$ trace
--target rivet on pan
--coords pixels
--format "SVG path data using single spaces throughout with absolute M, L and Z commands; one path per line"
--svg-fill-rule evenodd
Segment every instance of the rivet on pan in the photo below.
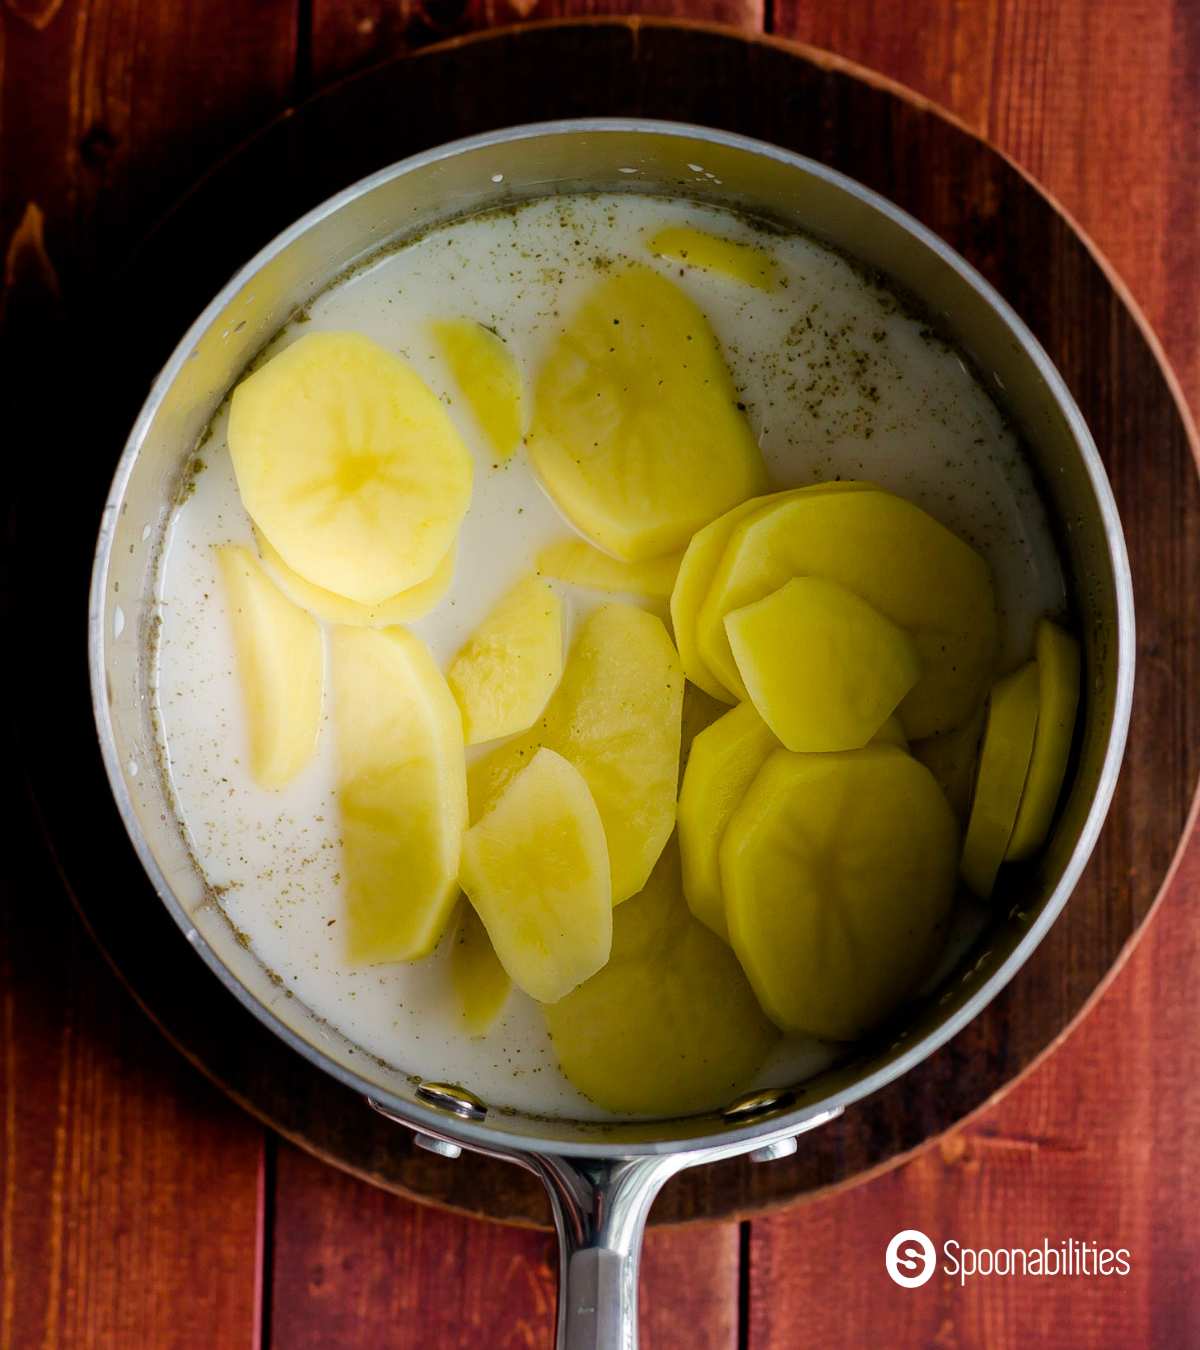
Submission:
M 467 1120 L 478 1121 L 484 1119 L 487 1113 L 487 1106 L 471 1092 L 458 1085 L 432 1082 L 423 1082 L 417 1088 L 416 1095 L 422 1102 Z
M 462 1153 L 462 1147 L 450 1141 L 419 1132 L 414 1132 L 414 1143 L 424 1150 L 451 1160 L 458 1159 Z
M 790 1089 L 766 1089 L 751 1092 L 738 1097 L 721 1111 L 723 1119 L 728 1122 L 742 1123 L 787 1109 L 795 1103 L 795 1093 Z

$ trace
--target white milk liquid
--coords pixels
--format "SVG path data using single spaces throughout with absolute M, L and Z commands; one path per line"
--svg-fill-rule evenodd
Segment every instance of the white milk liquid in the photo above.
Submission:
M 991 564 L 1003 623 L 1003 664 L 1007 669 L 1028 655 L 1036 618 L 1063 609 L 1063 580 L 1042 507 L 1013 433 L 957 354 L 836 254 L 805 238 L 762 235 L 730 213 L 679 201 L 624 195 L 550 199 L 446 227 L 393 252 L 329 291 L 312 305 L 308 322 L 281 333 L 279 346 L 319 329 L 357 330 L 408 359 L 445 402 L 475 457 L 474 493 L 460 536 L 454 585 L 432 614 L 412 626 L 445 664 L 503 591 L 528 570 L 542 545 L 571 531 L 533 477 L 522 452 L 498 467 L 427 336 L 430 319 L 464 316 L 489 324 L 505 338 L 529 378 L 568 314 L 609 263 L 627 257 L 660 269 L 694 297 L 714 325 L 777 488 L 840 476 L 872 480 L 913 500 L 973 544 Z M 343 956 L 339 834 L 334 793 L 332 727 L 325 725 L 315 759 L 286 790 L 271 793 L 253 785 L 244 763 L 245 726 L 213 546 L 232 541 L 253 546 L 250 524 L 236 491 L 221 411 L 200 454 L 205 466 L 171 524 L 158 584 L 161 615 L 157 694 L 164 753 L 184 829 L 230 920 L 294 996 L 372 1055 L 421 1077 L 462 1083 L 493 1105 L 580 1118 L 603 1118 L 560 1074 L 537 1007 L 517 990 L 488 1036 L 471 1040 L 461 1032 L 447 972 L 449 942 L 420 964 L 352 968 Z M 770 293 L 651 257 L 643 238 L 666 224 L 690 224 L 771 249 L 788 284 Z M 829 1048 L 791 1038 L 782 1042 L 759 1078 L 772 1084 L 799 1081 L 832 1061 Z M 982 913 L 963 909 L 947 962 L 981 930 Z M 563 587 L 572 622 L 609 597 Z

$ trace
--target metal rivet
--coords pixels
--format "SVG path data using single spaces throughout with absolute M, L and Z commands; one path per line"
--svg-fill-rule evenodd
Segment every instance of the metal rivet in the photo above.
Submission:
M 722 1110 L 722 1118 L 728 1122 L 744 1123 L 788 1108 L 795 1104 L 796 1094 L 792 1089 L 766 1089 L 747 1093 L 737 1098 Z
M 792 1155 L 797 1152 L 798 1144 L 794 1135 L 774 1141 L 748 1154 L 750 1160 L 757 1163 L 775 1161 Z
M 485 1119 L 488 1107 L 474 1094 L 458 1085 L 432 1082 L 423 1082 L 417 1088 L 416 1095 L 424 1103 L 466 1120 L 479 1121 Z
M 458 1159 L 463 1151 L 461 1146 L 450 1141 L 420 1132 L 414 1131 L 414 1141 L 417 1146 L 429 1152 L 451 1160 Z

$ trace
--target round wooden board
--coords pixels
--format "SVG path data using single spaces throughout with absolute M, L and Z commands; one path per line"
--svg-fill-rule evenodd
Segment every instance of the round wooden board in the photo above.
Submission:
M 268 128 L 199 184 L 145 245 L 114 294 L 100 293 L 63 334 L 104 337 L 87 349 L 97 376 L 93 399 L 79 399 L 79 434 L 107 452 L 73 470 L 61 550 L 45 562 L 50 583 L 79 619 L 98 511 L 120 446 L 150 377 L 185 327 L 237 264 L 300 213 L 361 175 L 430 145 L 490 128 L 553 117 L 636 114 L 704 123 L 764 138 L 826 162 L 881 191 L 937 231 L 988 276 L 1029 323 L 1065 375 L 1089 422 L 1112 479 L 1128 537 L 1138 604 L 1139 668 L 1129 755 L 1108 824 L 1085 879 L 1046 941 L 1011 986 L 954 1042 L 903 1079 L 803 1140 L 795 1157 L 763 1167 L 739 1161 L 685 1173 L 667 1188 L 652 1216 L 659 1223 L 750 1214 L 864 1176 L 930 1141 L 1002 1091 L 1063 1033 L 1126 953 L 1162 887 L 1186 821 L 1200 767 L 1200 720 L 1192 714 L 1200 664 L 1200 498 L 1189 428 L 1155 344 L 1102 262 L 1056 206 L 999 152 L 914 95 L 818 52 L 704 27 L 615 20 L 523 27 L 428 49 L 344 82 Z M 247 1108 L 307 1149 L 377 1184 L 427 1201 L 509 1222 L 545 1224 L 548 1216 L 538 1185 L 519 1169 L 468 1155 L 453 1164 L 413 1148 L 409 1135 L 280 1044 L 217 983 L 192 952 L 147 885 L 115 814 L 94 746 L 82 656 L 82 630 L 28 596 L 17 600 L 46 657 L 30 664 L 27 763 L 51 844 L 82 914 L 129 988 L 179 1048 Z M 18 521 L 17 556 L 39 547 L 44 520 L 37 503 L 62 498 L 35 464 Z

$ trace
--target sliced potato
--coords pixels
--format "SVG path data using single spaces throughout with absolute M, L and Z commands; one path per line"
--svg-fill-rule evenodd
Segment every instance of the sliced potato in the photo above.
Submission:
M 455 549 L 450 550 L 427 580 L 374 606 L 365 606 L 308 582 L 291 569 L 262 533 L 256 529 L 255 536 L 261 554 L 281 589 L 294 603 L 327 622 L 366 627 L 382 627 L 412 622 L 428 614 L 443 597 L 454 579 Z
M 872 489 L 870 484 L 836 481 L 757 497 L 737 505 L 697 532 L 688 544 L 680 563 L 670 601 L 672 625 L 684 672 L 688 679 L 713 697 L 728 703 L 738 702 L 738 698 L 725 687 L 704 661 L 697 644 L 696 631 L 699 611 L 706 598 L 730 538 L 736 526 L 769 504 L 788 498 L 797 492 L 810 493 L 828 491 Z
M 516 584 L 503 596 L 451 662 L 446 678 L 462 712 L 465 743 L 473 745 L 524 731 L 538 719 L 563 673 L 563 609 L 561 599 L 545 581 L 530 575 Z
M 475 419 L 494 451 L 502 459 L 508 459 L 520 443 L 523 423 L 523 386 L 519 367 L 510 347 L 492 330 L 472 319 L 436 320 L 431 326 L 435 341 Z
M 1021 860 L 1032 856 L 1045 842 L 1061 790 L 1072 740 L 1080 691 L 1080 652 L 1077 640 L 1048 619 L 1039 622 L 1036 638 L 1036 657 L 1039 691 L 1039 711 L 1028 773 L 1006 855 L 1007 860 Z
M 805 756 L 778 749 L 768 759 L 730 819 L 720 850 L 721 878 L 732 945 L 765 1011 L 780 1028 L 837 1041 L 852 1041 L 880 1024 L 927 973 L 942 943 L 955 888 L 959 833 L 952 813 L 929 771 L 903 751 L 886 744 L 851 751 Z
M 229 447 L 242 500 L 251 518 L 292 570 L 314 585 L 372 607 L 427 580 L 449 552 L 470 500 L 472 469 L 470 455 L 441 403 L 407 363 L 360 334 L 324 332 L 301 337 L 243 380 L 233 392 L 229 421 Z
M 655 598 L 667 598 L 671 593 L 682 555 L 674 554 L 640 563 L 625 563 L 602 552 L 581 539 L 563 539 L 544 548 L 537 558 L 536 567 L 539 574 L 567 583 L 595 590 L 640 595 Z
M 973 892 L 984 899 L 990 895 L 1011 840 L 1029 770 L 1039 712 L 1039 686 L 1037 662 L 1033 661 L 994 684 L 990 695 L 972 803 L 961 859 L 961 875 Z
M 587 781 L 605 826 L 611 866 L 614 905 L 640 891 L 674 827 L 679 755 L 683 680 L 677 656 L 661 621 L 643 610 L 616 602 L 595 610 L 582 624 L 573 643 L 561 683 L 537 725 L 470 766 L 471 818 L 477 818 L 541 745 L 551 747 L 571 762 Z
M 604 828 L 592 795 L 579 771 L 552 750 L 542 749 L 509 782 L 490 809 L 464 835 L 460 883 L 485 926 L 499 960 L 515 984 L 532 997 L 546 1003 L 556 1002 L 603 966 L 609 956 L 612 932 L 611 884 Z
M 543 1012 L 563 1074 L 587 1097 L 610 1112 L 633 1115 L 677 1116 L 721 1106 L 746 1087 L 776 1038 L 730 949 L 691 917 L 681 895 L 678 853 L 672 840 L 661 855 L 644 889 L 613 913 L 612 957 L 602 970 Z
M 701 657 L 721 682 L 740 698 L 745 692 L 724 627 L 724 616 L 775 591 L 794 576 L 815 576 L 844 586 L 912 635 L 922 664 L 922 677 L 900 705 L 899 714 L 907 735 L 915 740 L 961 725 L 981 701 L 991 677 L 997 642 L 997 620 L 992 582 L 988 566 L 974 550 L 916 506 L 890 493 L 877 491 L 797 493 L 768 504 L 734 528 L 697 618 L 697 641 Z
M 736 242 L 693 227 L 675 226 L 660 229 L 647 241 L 650 251 L 659 256 L 705 270 L 713 271 L 752 287 L 766 291 L 775 290 L 779 283 L 779 266 L 769 253 L 755 246 Z
M 312 757 L 319 735 L 324 681 L 323 639 L 317 623 L 279 592 L 247 549 L 229 544 L 216 550 L 225 586 L 235 645 L 237 669 L 244 702 L 249 742 L 249 766 L 252 777 L 263 788 L 280 788 L 292 779 Z
M 465 901 L 460 906 L 451 946 L 450 961 L 451 977 L 463 1022 L 468 1035 L 474 1037 L 485 1035 L 501 1012 L 511 991 L 512 981 L 496 955 L 486 930 L 471 904 Z
M 765 485 L 765 468 L 716 339 L 703 313 L 680 289 L 647 267 L 632 265 L 609 276 L 584 300 L 551 350 L 537 378 L 532 424 L 528 440 L 530 457 L 551 496 L 576 527 L 605 551 L 627 562 L 643 562 L 683 548 L 696 530 Z
M 986 716 L 986 704 L 982 704 L 961 727 L 913 743 L 911 751 L 933 774 L 960 822 L 965 827 L 969 816 Z
M 751 702 L 784 747 L 795 752 L 824 752 L 861 748 L 875 735 L 921 676 L 921 666 L 914 642 L 908 633 L 844 587 L 815 576 L 794 577 L 773 593 L 725 616 L 725 627 L 738 670 Z
M 425 644 L 403 629 L 336 628 L 331 633 L 334 716 L 337 745 L 337 777 L 348 916 L 347 945 L 350 958 L 358 962 L 412 961 L 427 955 L 435 947 L 453 912 L 461 841 L 466 821 L 466 788 L 461 716 L 444 679 Z
M 729 941 L 719 863 L 719 848 L 730 818 L 769 755 L 780 747 L 778 740 L 750 703 L 741 703 L 695 737 L 678 801 L 678 833 L 685 895 L 692 914 L 725 941 Z

